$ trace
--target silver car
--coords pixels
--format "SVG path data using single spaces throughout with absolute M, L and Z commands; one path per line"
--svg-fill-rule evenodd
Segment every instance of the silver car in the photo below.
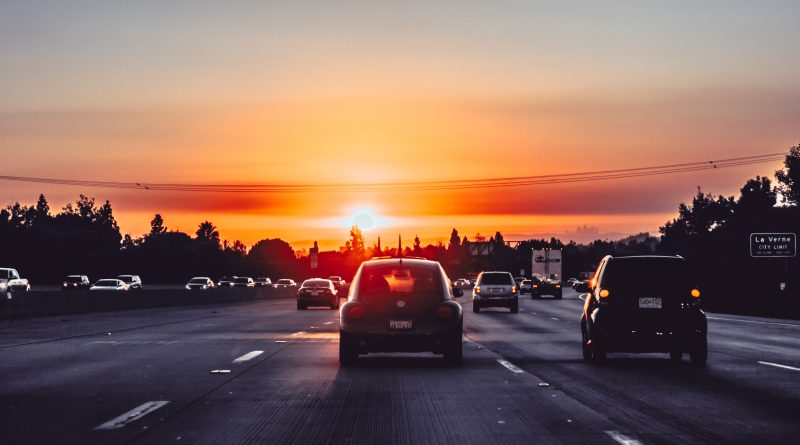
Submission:
M 473 311 L 477 313 L 483 308 L 490 307 L 508 307 L 512 313 L 518 313 L 518 298 L 517 287 L 511 274 L 507 272 L 495 271 L 480 272 L 473 290 Z

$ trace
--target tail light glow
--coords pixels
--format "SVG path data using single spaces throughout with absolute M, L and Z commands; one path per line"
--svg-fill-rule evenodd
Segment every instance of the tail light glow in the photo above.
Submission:
M 691 296 L 696 299 L 699 298 L 700 298 L 701 294 L 700 290 L 696 288 L 693 288 L 691 291 Z
M 452 319 L 455 313 L 453 309 L 450 305 L 441 305 L 436 308 L 437 317 L 441 319 Z
M 607 289 L 601 289 L 599 293 L 599 296 L 602 298 L 608 298 L 610 294 L 610 291 Z
M 360 305 L 354 305 L 348 309 L 347 314 L 347 318 L 354 320 L 357 320 L 363 318 L 366 312 L 364 306 L 359 304 Z

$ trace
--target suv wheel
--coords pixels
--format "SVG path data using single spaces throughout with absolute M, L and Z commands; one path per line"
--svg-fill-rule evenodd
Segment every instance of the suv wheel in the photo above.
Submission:
M 701 367 L 706 365 L 707 361 L 707 339 L 703 338 L 695 348 L 689 352 L 691 364 L 696 367 Z
M 519 309 L 519 304 L 517 299 L 514 299 L 513 303 L 511 304 L 510 309 L 511 313 L 518 313 Z
M 297 310 L 305 310 L 306 308 L 305 304 L 304 306 L 299 300 L 297 303 Z
M 356 364 L 358 359 L 358 352 L 353 348 L 352 342 L 344 332 L 340 331 L 339 352 L 339 361 L 341 366 L 351 366 Z
M 557 299 L 562 299 L 562 291 L 559 291 L 553 296 Z
M 473 312 L 475 313 L 479 313 L 480 311 L 480 305 L 476 302 L 473 301 Z
M 592 355 L 591 348 L 586 335 L 584 322 L 585 321 L 581 320 L 581 328 L 582 346 L 581 344 L 582 350 L 582 354 L 583 360 L 587 361 L 591 361 Z
M 591 359 L 593 363 L 598 364 L 604 363 L 607 357 L 607 352 L 603 345 L 598 341 L 592 339 L 591 343 L 589 346 L 591 355 Z

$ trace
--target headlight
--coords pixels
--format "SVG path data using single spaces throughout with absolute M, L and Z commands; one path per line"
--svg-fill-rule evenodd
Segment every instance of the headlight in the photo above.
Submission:
M 63 282 L 63 287 L 67 287 L 68 285 L 68 283 L 67 282 Z
M 192 289 L 191 288 L 188 284 L 184 287 L 188 290 Z

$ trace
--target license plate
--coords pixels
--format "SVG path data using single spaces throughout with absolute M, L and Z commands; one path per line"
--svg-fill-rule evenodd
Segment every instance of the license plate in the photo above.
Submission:
M 639 308 L 646 309 L 662 309 L 662 303 L 661 298 L 655 297 L 643 297 L 639 299 Z
M 413 320 L 389 320 L 389 330 L 409 330 L 413 329 Z
M 502 289 L 498 288 L 493 288 L 489 289 L 490 293 L 502 293 Z
M 311 294 L 313 296 L 318 296 L 319 294 L 319 292 L 317 291 L 312 291 Z

